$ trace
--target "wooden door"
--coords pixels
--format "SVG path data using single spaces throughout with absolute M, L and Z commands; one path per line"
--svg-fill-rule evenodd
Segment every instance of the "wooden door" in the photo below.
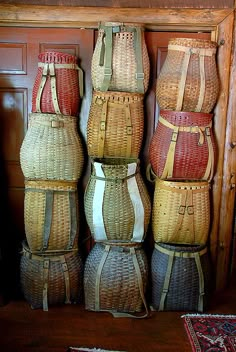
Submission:
M 85 132 L 89 107 L 91 98 L 90 67 L 91 58 L 93 50 L 93 30 L 73 29 L 35 28 L 6 28 L 2 27 L 0 30 L 0 119 L 1 123 L 0 154 L 1 180 L 1 201 L 2 229 L 4 224 L 7 229 L 6 233 L 2 231 L 0 244 L 3 249 L 6 271 L 6 280 L 10 286 L 14 285 L 15 277 L 18 277 L 18 265 L 17 260 L 22 241 L 25 237 L 24 226 L 24 178 L 21 169 L 19 159 L 20 148 L 27 129 L 28 121 L 28 115 L 31 111 L 32 107 L 32 90 L 37 71 L 38 61 L 38 53 L 49 50 L 64 52 L 78 56 L 78 64 L 83 70 L 85 79 L 84 83 L 85 89 L 85 94 L 82 100 L 79 119 L 82 136 Z

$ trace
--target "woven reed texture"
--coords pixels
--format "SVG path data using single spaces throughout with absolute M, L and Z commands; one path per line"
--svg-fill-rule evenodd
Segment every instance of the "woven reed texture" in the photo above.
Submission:
M 79 204 L 77 189 L 77 185 L 75 182 L 51 181 L 27 181 L 26 179 L 25 184 L 24 211 L 24 220 L 26 236 L 30 250 L 35 251 L 60 250 L 66 250 L 78 247 L 78 237 L 80 220 L 80 216 L 78 208 Z
M 55 67 L 55 75 L 57 98 L 61 114 L 72 116 L 77 116 L 79 111 L 80 103 L 80 92 L 79 79 L 77 65 L 77 58 L 74 56 L 66 53 L 56 52 L 44 52 L 38 55 L 38 59 L 39 63 L 44 64 L 54 63 Z M 53 98 L 51 86 L 51 75 L 46 73 L 46 81 L 40 99 L 40 111 L 37 111 L 37 97 L 42 81 L 44 67 L 43 65 L 38 67 L 38 68 L 32 92 L 32 112 L 56 113 L 53 102 Z M 71 64 L 72 68 L 62 67 L 57 69 L 57 64 L 61 65 L 65 64 L 66 65 Z
M 143 308 L 143 303 L 140 292 L 137 275 L 134 265 L 133 260 L 128 248 L 123 246 L 111 246 L 107 257 L 102 268 L 101 274 L 99 276 L 99 267 L 105 251 L 105 246 L 97 242 L 87 257 L 85 264 L 84 280 L 85 309 L 98 311 L 109 310 L 120 312 L 140 312 Z M 148 266 L 146 254 L 143 249 L 140 247 L 135 249 L 135 251 L 141 275 L 144 295 L 146 292 L 148 277 Z M 100 301 L 98 305 L 96 305 L 96 300 Z M 98 284 L 95 283 L 99 280 Z
M 51 114 L 30 113 L 30 116 L 28 129 L 26 133 L 20 149 L 20 165 L 25 178 L 33 179 L 64 180 L 78 180 L 80 177 L 83 169 L 84 159 L 84 153 L 80 135 L 78 134 L 76 117 Z
M 51 306 L 54 305 L 74 303 L 82 303 L 83 297 L 83 265 L 81 255 L 76 251 L 62 254 L 62 253 L 46 256 L 40 256 L 31 253 L 26 245 L 24 245 L 20 261 L 20 276 L 21 288 L 26 301 L 30 304 L 32 309 L 36 309 L 43 308 L 45 311 L 45 305 Z M 46 295 L 46 302 L 43 296 L 44 292 Z M 65 271 L 68 276 L 69 280 L 66 279 Z M 45 293 L 45 286 L 47 287 L 47 291 Z M 48 261 L 50 265 L 45 265 Z M 44 272 L 46 268 L 49 272 Z M 66 292 L 69 297 L 67 297 Z
M 161 110 L 159 115 L 166 121 L 179 129 L 176 135 L 174 129 L 167 126 L 158 120 L 156 128 L 149 147 L 149 159 L 154 172 L 160 179 L 181 180 L 206 180 L 210 181 L 213 176 L 216 158 L 217 154 L 215 137 L 211 125 L 213 114 L 196 113 Z M 173 138 L 175 137 L 173 157 L 170 167 L 168 169 L 169 173 L 165 172 L 165 166 L 169 159 L 168 154 L 171 147 Z M 211 165 L 208 173 L 206 172 L 209 161 Z M 201 138 L 203 139 L 201 143 Z
M 138 158 L 142 143 L 144 124 L 143 94 L 119 92 L 103 92 L 93 91 L 93 98 L 90 109 L 87 127 L 87 142 L 88 154 L 92 157 L 117 157 Z
M 183 50 L 175 50 L 171 49 L 172 44 L 178 46 L 181 48 L 214 50 L 218 45 L 214 42 L 207 40 L 188 38 L 177 38 L 169 40 L 167 56 L 158 77 L 156 87 L 156 98 L 161 110 L 162 109 L 171 110 L 192 111 L 208 113 L 212 111 L 217 99 L 219 91 L 219 81 L 216 64 L 215 53 L 211 56 L 204 56 L 204 71 L 203 75 L 205 82 L 201 89 L 200 56 L 198 53 L 190 53 L 190 58 L 187 70 L 186 80 L 184 83 L 184 91 L 182 103 L 179 107 L 177 105 L 178 95 L 180 91 L 180 83 L 183 72 L 183 65 L 185 54 Z M 197 109 L 198 102 L 201 91 L 203 89 L 204 98 L 201 108 Z
M 165 181 L 156 179 L 155 184 L 152 212 L 152 229 L 155 242 L 179 243 L 186 244 L 205 244 L 208 238 L 210 222 L 210 208 L 209 183 L 204 181 L 198 182 L 183 182 Z
M 141 30 L 141 40 L 139 44 L 141 47 L 141 57 L 139 57 L 143 67 L 143 72 L 144 76 L 143 83 L 144 92 L 139 92 L 136 75 L 137 71 L 137 57 L 135 49 L 135 33 L 136 29 L 141 27 L 133 24 L 132 26 L 120 26 L 120 32 L 112 34 L 112 53 L 111 64 L 112 74 L 108 90 L 115 91 L 136 92 L 145 93 L 148 89 L 150 70 L 150 63 L 143 30 Z M 104 36 L 104 29 L 100 28 L 98 32 L 98 36 L 94 51 L 92 58 L 91 68 L 92 84 L 95 90 L 101 91 L 104 78 L 105 65 L 100 65 L 101 50 L 104 44 L 107 51 L 106 44 L 106 36 Z M 113 27 L 105 23 L 103 27 Z M 133 32 L 129 31 L 133 29 L 135 30 Z
M 109 239 L 110 240 L 127 241 L 140 242 L 144 240 L 150 219 L 151 211 L 151 203 L 149 193 L 140 173 L 138 160 L 133 161 L 126 159 L 110 159 L 94 159 L 92 163 L 92 169 L 90 177 L 85 190 L 84 199 L 84 203 L 86 219 L 92 235 L 96 241 Z M 100 180 L 96 168 L 101 168 L 103 175 L 102 180 Z M 130 166 L 135 170 L 131 173 L 132 177 L 127 177 Z M 103 186 L 105 191 L 98 196 L 94 197 Z M 104 225 L 102 229 L 101 220 Z M 131 186 L 127 183 L 132 182 Z M 139 233 L 136 237 L 135 232 Z
M 199 299 L 200 287 L 199 275 L 196 263 L 194 257 L 187 258 L 182 256 L 178 257 L 174 257 L 168 290 L 164 303 L 163 310 L 199 311 Z M 162 243 L 158 243 L 159 246 L 170 251 L 169 255 L 154 248 L 151 260 L 152 301 L 152 305 L 155 310 L 159 310 L 160 306 L 161 296 L 163 291 L 164 281 L 166 276 L 169 257 L 170 255 L 174 255 L 175 252 L 182 253 L 190 253 L 199 252 L 206 246 L 187 246 Z M 212 291 L 213 283 L 212 269 L 208 252 L 207 252 L 199 257 L 203 276 L 203 306 L 203 310 L 207 309 Z

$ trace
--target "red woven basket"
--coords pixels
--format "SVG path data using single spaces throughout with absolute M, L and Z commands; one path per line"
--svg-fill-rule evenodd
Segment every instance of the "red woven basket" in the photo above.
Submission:
M 213 176 L 216 153 L 216 144 L 212 129 L 212 114 L 188 112 L 182 112 L 161 110 L 158 123 L 149 147 L 149 158 L 152 169 L 157 176 L 162 179 L 169 179 L 176 180 L 180 179 L 189 180 L 211 180 Z
M 80 97 L 82 94 L 82 72 L 76 63 L 77 59 L 75 56 L 66 53 L 56 52 L 44 52 L 38 55 L 39 60 L 37 73 L 33 88 L 32 97 L 32 112 L 54 113 L 75 116 L 78 114 L 79 110 Z

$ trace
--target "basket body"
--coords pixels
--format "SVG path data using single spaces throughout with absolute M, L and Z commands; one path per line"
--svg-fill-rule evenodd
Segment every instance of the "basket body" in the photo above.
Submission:
M 25 181 L 24 215 L 25 231 L 27 240 L 30 250 L 34 251 L 69 250 L 78 246 L 79 216 L 77 186 L 76 182 L 48 181 Z
M 139 162 L 136 161 L 132 162 L 127 159 L 94 159 L 93 164 L 92 171 L 86 188 L 84 197 L 85 215 L 92 235 L 95 241 L 113 240 L 122 241 L 142 242 L 145 237 L 150 218 L 151 208 L 150 196 L 139 171 Z
M 20 279 L 22 291 L 25 298 L 34 310 L 35 309 L 43 308 L 43 310 L 48 310 L 48 306 L 52 305 L 76 303 L 81 303 L 83 296 L 83 264 L 80 254 L 76 251 L 65 253 L 52 254 L 45 256 L 32 254 L 26 244 L 24 244 L 20 264 Z
M 159 74 L 156 87 L 156 95 L 157 101 L 161 109 L 180 111 L 188 111 L 209 113 L 212 111 L 217 99 L 219 90 L 219 81 L 217 72 L 215 55 L 217 46 L 217 43 L 207 40 L 187 38 L 177 38 L 169 40 L 167 56 Z
M 77 60 L 75 56 L 69 54 L 57 52 L 44 52 L 39 55 L 38 60 L 39 58 L 38 68 L 32 92 L 32 112 L 53 113 L 73 116 L 77 116 L 79 111 L 80 95 L 80 84 L 83 84 L 79 80 L 78 67 L 76 63 Z
M 144 93 L 147 91 L 149 80 L 150 68 L 150 64 L 143 30 L 141 26 L 128 25 L 124 26 L 120 23 L 108 23 L 108 22 L 101 25 L 98 32 L 98 36 L 92 59 L 91 67 L 92 83 L 95 90 L 101 91 L 105 91 L 109 90 L 114 91 L 120 91 Z
M 90 109 L 87 130 L 87 138 L 88 154 L 92 157 L 100 157 L 98 158 L 109 157 L 138 158 L 141 147 L 143 135 L 144 123 L 143 98 L 143 94 L 128 93 L 122 92 L 101 92 L 93 91 L 93 98 Z
M 212 129 L 212 114 L 181 112 L 162 110 L 160 113 L 160 117 L 149 147 L 149 157 L 152 168 L 155 174 L 161 179 L 180 180 L 211 180 L 214 174 L 214 170 L 216 155 L 216 144 Z
M 143 302 L 140 291 L 140 284 L 145 295 L 147 285 L 148 275 L 148 267 L 146 255 L 144 251 L 141 247 L 136 248 L 132 247 L 115 246 L 96 243 L 86 259 L 84 274 L 84 284 L 85 306 L 87 310 L 99 311 L 103 310 L 121 312 L 140 312 L 143 308 Z M 133 256 L 138 263 L 135 269 Z M 104 259 L 103 266 L 101 264 Z
M 207 248 L 203 245 L 188 246 L 160 243 L 154 248 L 151 260 L 152 294 L 152 305 L 155 310 L 164 311 L 162 310 L 204 311 L 207 307 L 213 286 L 211 262 L 209 258 Z
M 30 116 L 29 125 L 20 150 L 20 158 L 21 168 L 25 177 L 30 179 L 61 180 L 78 180 L 81 175 L 83 167 L 84 159 L 83 149 L 80 137 L 77 130 L 76 117 L 72 117 L 53 114 L 46 114 L 32 113 Z
M 155 183 L 155 187 L 152 212 L 152 229 L 155 242 L 179 243 L 186 244 L 204 244 L 207 242 L 210 223 L 210 210 L 209 187 L 209 183 L 205 181 L 199 182 L 183 182 L 165 181 L 157 179 Z

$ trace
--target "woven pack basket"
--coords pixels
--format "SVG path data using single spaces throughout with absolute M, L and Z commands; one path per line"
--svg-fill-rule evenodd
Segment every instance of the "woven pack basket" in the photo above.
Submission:
M 203 312 L 207 307 L 212 289 L 213 285 L 211 265 L 207 247 L 203 245 L 185 246 L 181 244 L 180 245 L 172 244 L 160 243 L 155 245 L 151 260 L 152 301 L 152 309 L 161 311 L 168 310 L 196 311 Z
M 216 156 L 216 144 L 212 129 L 212 114 L 208 114 L 191 112 L 181 112 L 161 110 L 157 126 L 151 141 L 149 148 L 149 158 L 152 169 L 157 177 L 162 179 L 183 180 L 211 180 L 213 176 Z
M 93 55 L 91 67 L 92 83 L 95 90 L 104 91 L 110 90 L 113 91 L 120 91 L 144 93 L 147 91 L 149 80 L 150 68 L 150 64 L 142 26 L 135 24 L 128 24 L 124 25 L 121 23 L 106 22 L 99 25 L 98 37 Z
M 52 305 L 78 303 L 82 303 L 83 295 L 83 263 L 80 254 L 76 251 L 67 252 L 67 253 L 60 252 L 52 254 L 42 255 L 35 254 L 30 251 L 27 245 L 24 242 L 20 263 L 20 279 L 22 291 L 26 301 L 30 304 L 32 309 L 36 309 L 43 308 L 44 311 L 47 311 L 49 306 Z
M 139 161 L 136 159 L 133 161 L 126 159 L 95 159 L 92 163 L 92 170 L 85 192 L 84 199 L 85 215 L 92 235 L 95 241 L 113 240 L 122 241 L 142 242 L 144 240 L 150 219 L 151 207 L 150 197 L 139 170 Z
M 156 178 L 152 212 L 152 229 L 155 242 L 179 243 L 186 244 L 205 244 L 208 238 L 210 219 L 209 183 L 205 181 L 197 182 L 183 182 L 165 181 L 157 179 Z
M 30 250 L 35 251 L 70 250 L 73 248 L 77 248 L 78 244 L 79 216 L 78 205 L 77 182 L 55 181 L 25 180 L 25 187 L 24 210 L 24 219 L 26 236 Z
M 83 148 L 80 135 L 78 134 L 76 117 L 51 114 L 30 113 L 30 116 L 28 129 L 26 133 L 20 149 L 20 164 L 25 178 L 35 179 L 62 180 L 78 180 L 80 177 L 83 169 L 84 159 Z
M 216 64 L 216 55 L 217 43 L 209 40 L 186 38 L 176 38 L 169 40 L 167 56 L 159 74 L 156 87 L 156 95 L 157 101 L 161 109 L 180 111 L 188 111 L 210 113 L 215 105 L 218 96 L 219 88 L 219 82 Z
M 142 143 L 144 123 L 143 98 L 143 94 L 120 92 L 103 92 L 93 91 L 93 98 L 90 109 L 87 130 L 87 140 L 88 154 L 93 157 L 100 157 L 98 158 L 109 157 L 138 158 Z
M 84 278 L 85 309 L 96 311 L 110 311 L 116 316 L 123 316 L 118 314 L 128 312 L 130 313 L 141 312 L 145 305 L 146 313 L 147 311 L 145 296 L 148 278 L 148 266 L 146 254 L 140 246 L 131 245 L 127 246 L 108 244 L 96 243 L 87 258 L 85 263 Z
M 56 52 L 44 52 L 38 55 L 38 69 L 33 88 L 32 95 L 32 112 L 54 113 L 72 116 L 77 116 L 79 109 L 80 97 L 83 93 L 83 75 L 82 71 L 77 64 L 77 58 L 74 56 L 66 53 Z

